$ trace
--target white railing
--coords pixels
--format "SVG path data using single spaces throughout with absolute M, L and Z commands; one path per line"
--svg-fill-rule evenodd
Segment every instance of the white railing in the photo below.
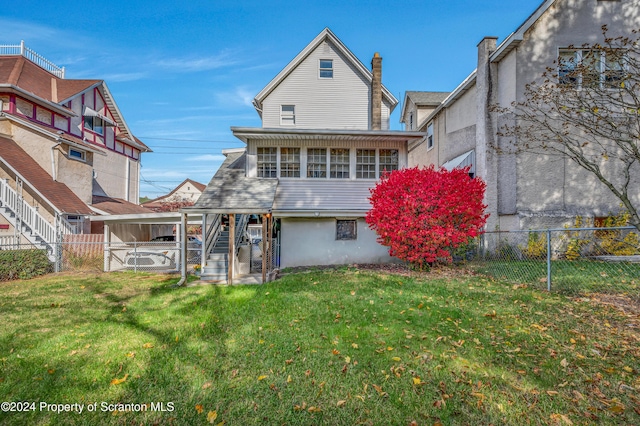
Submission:
M 64 67 L 59 67 L 34 51 L 25 46 L 24 41 L 23 41 L 18 45 L 0 45 L 0 56 L 11 56 L 18 55 L 23 56 L 49 72 L 60 78 L 64 78 L 65 74 L 65 70 Z
M 25 201 L 20 199 L 17 192 L 11 187 L 6 179 L 0 179 L 0 205 L 8 208 L 15 213 L 21 208 L 21 221 L 32 230 L 32 233 L 37 235 L 48 244 L 56 243 L 57 239 L 56 226 L 47 221 L 36 209 Z M 72 225 L 62 217 L 58 217 L 57 219 L 62 234 L 72 234 L 74 230 L 74 226 Z

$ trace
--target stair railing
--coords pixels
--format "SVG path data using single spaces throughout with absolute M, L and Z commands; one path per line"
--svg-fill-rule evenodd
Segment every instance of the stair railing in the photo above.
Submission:
M 214 214 L 212 222 L 204 232 L 206 232 L 203 244 L 205 245 L 205 253 L 208 255 L 212 250 L 220 235 L 221 229 L 221 224 L 222 214 Z

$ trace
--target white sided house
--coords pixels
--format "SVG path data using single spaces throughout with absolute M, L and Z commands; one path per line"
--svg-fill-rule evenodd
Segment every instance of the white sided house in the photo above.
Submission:
M 586 44 L 592 45 L 603 41 L 602 26 L 608 25 L 608 37 L 631 36 L 633 31 L 640 29 L 640 6 L 638 0 L 545 0 L 518 29 L 498 45 L 496 37 L 486 37 L 478 44 L 478 67 L 426 117 L 420 120 L 417 128 L 427 133 L 426 139 L 409 144 L 409 166 L 435 165 L 447 168 L 471 166 L 471 172 L 487 182 L 485 201 L 489 215 L 487 230 L 516 230 L 560 227 L 573 224 L 576 216 L 598 218 L 619 211 L 620 202 L 593 176 L 567 158 L 529 153 L 497 154 L 495 148 L 514 142 L 499 135 L 503 124 L 513 123 L 513 115 L 495 112 L 491 106 L 509 107 L 514 102 L 523 102 L 527 84 L 540 79 L 547 68 L 556 69 L 560 64 L 578 61 L 587 52 L 579 48 Z M 607 64 L 605 57 L 596 66 L 603 79 L 605 67 L 616 69 L 624 64 Z M 407 108 L 403 117 L 406 130 L 415 129 L 408 123 L 412 108 Z M 634 179 L 636 189 L 640 187 L 640 170 L 636 169 Z M 640 203 L 640 190 L 630 196 Z M 407 92 L 409 98 L 416 98 L 416 92 Z M 515 141 L 517 146 L 527 141 Z M 601 167 L 608 167 L 605 161 Z
M 280 249 L 268 262 L 281 267 L 334 264 L 392 262 L 386 248 L 377 243 L 375 234 L 363 220 L 370 207 L 368 196 L 383 172 L 407 167 L 408 142 L 422 140 L 424 133 L 389 130 L 389 116 L 399 101 L 381 84 L 381 57 L 376 53 L 373 58 L 371 72 L 329 29 L 325 29 L 290 62 L 254 99 L 253 104 L 263 120 L 260 128 L 231 127 L 234 136 L 246 143 L 247 148 L 225 151 L 226 159 L 193 208 L 182 210 L 203 213 L 207 231 L 203 279 L 232 279 L 235 273 L 215 267 L 220 257 L 210 255 L 212 251 L 225 251 L 226 265 L 234 266 L 237 248 L 216 249 L 218 215 L 230 215 L 231 245 L 241 243 L 246 228 L 247 215 L 261 216 L 265 232 L 263 242 L 278 237 Z

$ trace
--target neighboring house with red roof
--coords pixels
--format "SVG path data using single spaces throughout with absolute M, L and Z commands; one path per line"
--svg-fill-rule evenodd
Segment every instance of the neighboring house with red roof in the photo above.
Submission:
M 166 209 L 169 204 L 177 207 L 182 207 L 189 205 L 193 205 L 199 198 L 202 193 L 205 189 L 207 185 L 188 179 L 186 179 L 169 193 L 165 195 L 148 201 L 142 204 L 142 206 L 153 211 L 167 211 Z M 176 207 L 175 211 L 180 210 Z
M 139 198 L 139 177 L 141 153 L 152 151 L 132 134 L 104 80 L 64 79 L 64 71 L 22 44 L 15 46 L 0 46 L 0 226 L 0 245 L 9 236 L 34 243 L 51 242 L 51 233 L 61 229 L 67 233 L 91 233 L 89 216 L 102 213 L 94 207 L 95 197 L 108 198 L 134 212 Z

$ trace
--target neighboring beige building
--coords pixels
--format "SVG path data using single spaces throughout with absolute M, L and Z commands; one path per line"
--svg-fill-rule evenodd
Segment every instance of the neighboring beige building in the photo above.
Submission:
M 141 153 L 151 150 L 132 134 L 104 80 L 65 79 L 63 70 L 22 45 L 0 47 L 0 245 L 9 241 L 29 242 L 44 247 L 56 240 L 60 233 L 91 233 L 88 217 L 99 213 L 92 206 L 95 196 L 122 200 L 128 205 L 138 204 Z
M 546 0 L 518 29 L 498 45 L 495 37 L 486 37 L 478 44 L 478 67 L 424 119 L 418 124 L 418 128 L 427 134 L 424 140 L 409 145 L 409 166 L 434 164 L 450 168 L 469 165 L 473 174 L 485 180 L 487 184 L 485 201 L 490 215 L 486 230 L 506 230 L 557 227 L 573 223 L 576 216 L 599 217 L 618 211 L 620 203 L 602 183 L 567 158 L 528 154 L 497 155 L 491 146 L 502 146 L 506 141 L 498 135 L 500 127 L 514 119 L 510 115 L 499 115 L 489 108 L 493 105 L 507 106 L 524 100 L 525 86 L 540 77 L 548 67 L 556 67 L 559 55 L 579 51 L 575 47 L 603 41 L 601 27 L 606 24 L 609 29 L 608 36 L 631 36 L 633 30 L 640 29 L 640 2 L 636 0 Z M 640 172 L 633 177 L 637 182 L 634 188 L 640 188 Z M 402 120 L 407 130 L 411 130 L 405 113 Z M 640 203 L 640 190 L 633 194 L 636 203 Z M 414 97 L 416 92 L 408 92 L 407 98 Z
M 186 205 L 188 204 L 192 205 L 196 202 L 206 187 L 206 185 L 186 178 L 182 183 L 175 187 L 172 191 L 165 195 L 140 204 L 145 208 L 155 211 L 161 211 L 166 204 L 177 203 Z

